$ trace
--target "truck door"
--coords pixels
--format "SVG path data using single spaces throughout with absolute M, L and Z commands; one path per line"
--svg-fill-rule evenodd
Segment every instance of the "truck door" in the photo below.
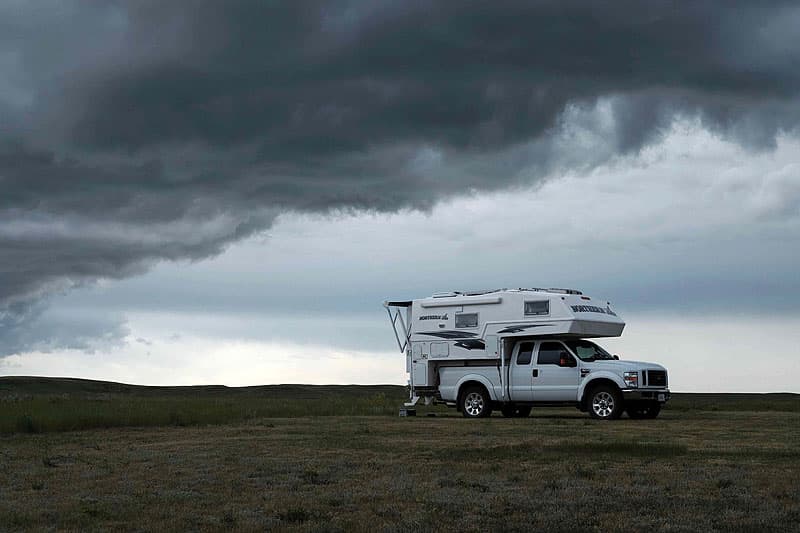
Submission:
M 533 375 L 533 401 L 552 402 L 577 401 L 577 392 L 580 381 L 580 368 L 576 359 L 560 341 L 540 341 L 538 345 L 535 363 L 532 371 Z
M 532 357 L 534 346 L 534 342 L 521 342 L 517 346 L 510 370 L 510 398 L 514 401 L 532 401 L 533 397 L 532 384 L 533 386 L 532 371 Z

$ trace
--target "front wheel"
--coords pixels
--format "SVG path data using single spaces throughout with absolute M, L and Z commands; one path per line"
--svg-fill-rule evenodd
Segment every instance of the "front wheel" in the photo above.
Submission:
M 619 419 L 623 411 L 623 400 L 620 391 L 615 387 L 608 385 L 600 385 L 591 391 L 588 402 L 588 409 L 591 416 L 596 419 L 605 420 Z
M 484 387 L 469 387 L 463 393 L 460 406 L 464 417 L 471 418 L 481 418 L 490 416 L 491 412 L 491 400 Z

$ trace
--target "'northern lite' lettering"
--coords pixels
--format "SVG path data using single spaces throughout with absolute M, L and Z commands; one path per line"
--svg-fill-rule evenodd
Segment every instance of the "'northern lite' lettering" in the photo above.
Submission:
M 610 307 L 602 308 L 603 307 L 584 305 L 572 305 L 571 308 L 574 312 L 591 312 L 611 315 L 613 316 L 617 316 L 616 313 L 611 310 Z

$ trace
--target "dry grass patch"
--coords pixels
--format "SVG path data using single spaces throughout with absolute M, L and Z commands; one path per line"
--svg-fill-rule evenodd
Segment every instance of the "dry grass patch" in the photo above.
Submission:
M 662 531 L 730 530 L 792 530 L 800 517 L 800 491 L 796 474 L 800 461 L 800 415 L 789 412 L 749 414 L 716 413 L 711 417 L 666 412 L 664 418 L 644 423 L 623 420 L 616 423 L 599 423 L 569 414 L 559 418 L 465 420 L 455 416 L 431 418 L 359 417 L 276 418 L 226 426 L 112 429 L 48 434 L 22 434 L 0 438 L 0 524 L 8 530 L 142 530 L 251 531 L 268 529 L 310 531 L 518 531 L 536 529 L 552 531 L 639 529 Z

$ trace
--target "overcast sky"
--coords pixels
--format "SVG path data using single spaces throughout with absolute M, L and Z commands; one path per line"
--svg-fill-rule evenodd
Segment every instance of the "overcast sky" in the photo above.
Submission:
M 415 298 L 441 290 L 529 286 L 569 286 L 611 301 L 629 323 L 623 336 L 603 343 L 624 358 L 658 361 L 669 368 L 674 391 L 800 391 L 800 47 L 797 43 L 800 9 L 795 2 L 441 2 L 276 2 L 244 1 L 180 3 L 0 0 L 0 374 L 73 376 L 148 384 L 405 383 L 404 364 L 380 303 L 387 298 Z

